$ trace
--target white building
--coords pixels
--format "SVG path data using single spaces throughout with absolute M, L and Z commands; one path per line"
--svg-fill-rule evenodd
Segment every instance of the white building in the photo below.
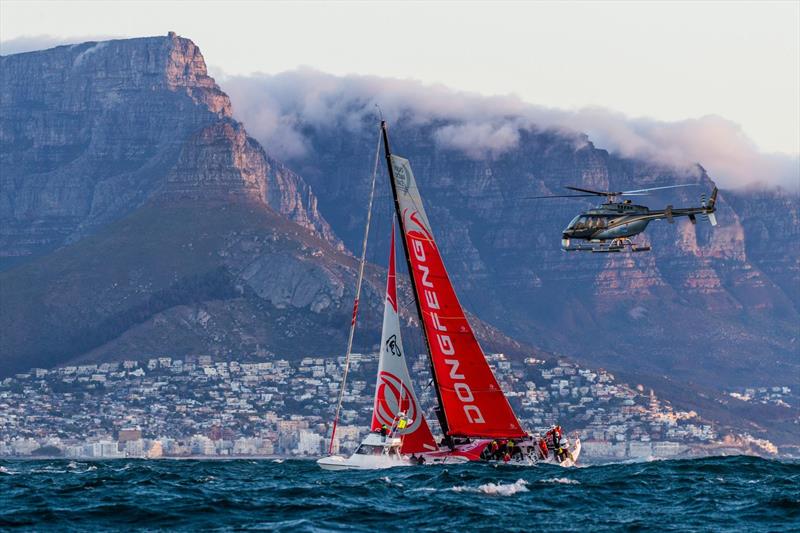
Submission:
M 321 454 L 322 448 L 323 437 L 317 433 L 309 430 L 300 430 L 298 438 L 298 444 L 296 450 L 296 454 L 301 455 L 307 455 L 316 456 Z

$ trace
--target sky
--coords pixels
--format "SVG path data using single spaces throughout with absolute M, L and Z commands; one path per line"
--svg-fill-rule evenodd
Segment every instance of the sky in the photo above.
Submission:
M 95 38 L 162 35 L 172 30 L 198 43 L 212 73 L 218 79 L 273 76 L 302 67 L 339 76 L 375 76 L 489 96 L 506 95 L 525 103 L 570 112 L 593 109 L 647 123 L 685 124 L 700 121 L 722 121 L 732 126 L 758 153 L 800 155 L 800 2 L 438 2 L 146 2 L 45 2 L 1 0 L 0 7 L 0 45 L 3 54 Z

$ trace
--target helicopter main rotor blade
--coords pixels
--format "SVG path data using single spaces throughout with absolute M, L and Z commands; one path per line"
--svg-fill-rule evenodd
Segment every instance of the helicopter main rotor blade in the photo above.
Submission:
M 675 188 L 682 187 L 691 186 L 695 186 L 698 184 L 677 184 L 679 185 L 674 185 L 657 187 L 642 189 L 626 191 L 621 192 L 616 194 L 625 195 L 631 195 L 639 193 L 643 193 L 656 190 Z
M 619 193 L 604 191 L 598 191 L 570 186 L 565 186 L 566 189 L 582 192 L 589 193 L 592 195 L 604 196 L 621 194 Z
M 523 199 L 535 199 L 556 198 L 567 198 L 588 197 L 592 197 L 597 196 L 594 194 L 580 194 L 576 195 L 551 195 L 543 196 L 523 197 Z

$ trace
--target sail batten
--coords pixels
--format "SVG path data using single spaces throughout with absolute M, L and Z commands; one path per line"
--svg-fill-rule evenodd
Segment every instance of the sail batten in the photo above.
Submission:
M 489 437 L 522 437 L 526 435 L 498 384 L 454 291 L 436 243 L 408 160 L 388 153 L 388 140 L 384 130 L 384 138 L 397 211 L 400 218 L 407 257 L 413 280 L 413 287 L 429 350 L 438 395 L 446 420 L 446 434 L 450 436 Z

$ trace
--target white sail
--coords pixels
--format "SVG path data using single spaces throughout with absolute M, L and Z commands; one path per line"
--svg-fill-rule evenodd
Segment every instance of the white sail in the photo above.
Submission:
M 404 428 L 398 428 L 397 433 L 403 440 L 402 453 L 407 454 L 436 450 L 435 442 L 417 399 L 409 372 L 401 335 L 396 286 L 394 226 L 392 232 L 390 258 L 381 337 L 381 346 L 371 429 L 378 430 L 384 425 L 391 428 L 397 425 L 402 415 L 408 425 Z

